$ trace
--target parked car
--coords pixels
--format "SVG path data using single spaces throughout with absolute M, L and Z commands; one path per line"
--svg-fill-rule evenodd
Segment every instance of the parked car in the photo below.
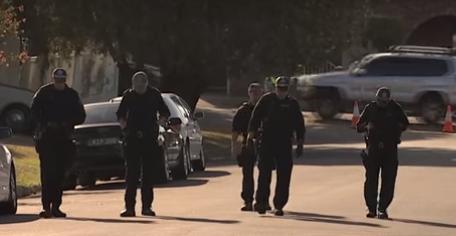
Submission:
M 17 210 L 17 200 L 16 179 L 14 162 L 12 156 L 10 152 L 6 146 L 0 143 L 0 214 L 15 214 Z M 0 127 L 0 140 L 12 136 L 12 129 L 4 127 Z
M 443 118 L 447 104 L 456 105 L 456 58 L 452 49 L 431 47 L 405 46 L 395 46 L 389 52 L 366 55 L 359 63 L 354 63 L 347 71 L 298 76 L 298 99 L 302 101 L 307 110 L 316 111 L 323 119 L 330 119 L 340 112 L 352 112 L 354 100 L 364 104 L 374 99 L 376 90 L 380 87 L 385 86 L 391 88 L 393 97 L 397 101 L 405 108 L 408 114 L 421 116 L 427 122 L 434 123 Z
M 204 113 L 199 111 L 193 112 L 187 102 L 179 96 L 175 94 L 171 93 L 162 93 L 162 96 L 171 113 L 171 117 L 178 118 L 182 121 L 182 125 L 180 130 L 180 134 L 183 138 L 185 147 L 185 151 L 190 158 L 188 164 L 190 168 L 195 171 L 204 171 L 206 167 L 206 160 L 204 155 L 203 142 L 203 137 L 198 121 L 199 120 L 204 118 Z M 120 102 L 122 98 L 118 97 L 110 100 Z
M 35 92 L 29 90 L 0 83 L 0 124 L 12 128 L 16 132 L 22 132 L 29 131 L 31 127 L 30 105 Z

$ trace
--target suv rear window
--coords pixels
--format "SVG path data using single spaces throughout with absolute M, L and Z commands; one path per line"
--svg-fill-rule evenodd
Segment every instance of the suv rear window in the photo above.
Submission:
M 445 75 L 448 71 L 448 65 L 445 60 L 426 58 L 393 57 L 383 57 L 372 60 L 369 64 L 366 65 L 367 74 L 377 76 L 440 76 Z

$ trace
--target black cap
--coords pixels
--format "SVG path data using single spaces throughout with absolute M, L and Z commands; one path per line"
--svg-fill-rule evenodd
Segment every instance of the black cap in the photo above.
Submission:
M 387 100 L 391 98 L 391 92 L 389 88 L 385 87 L 380 87 L 382 88 L 379 88 L 376 94 L 376 97 L 384 100 Z
M 276 80 L 276 87 L 289 87 L 290 83 L 290 78 L 285 76 L 279 76 Z
M 53 70 L 52 74 L 52 78 L 57 79 L 65 79 L 67 78 L 67 74 L 65 70 L 62 68 L 57 68 Z

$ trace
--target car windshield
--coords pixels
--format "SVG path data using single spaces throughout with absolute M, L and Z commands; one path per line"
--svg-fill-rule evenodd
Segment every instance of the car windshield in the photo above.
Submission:
M 86 105 L 85 107 L 86 113 L 86 117 L 85 124 L 104 123 L 106 123 L 117 122 L 117 118 L 116 114 L 119 104 L 120 103 L 105 103 L 101 104 L 96 104 Z

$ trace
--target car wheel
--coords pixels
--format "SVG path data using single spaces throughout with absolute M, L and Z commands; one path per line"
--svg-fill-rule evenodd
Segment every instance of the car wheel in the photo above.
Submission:
M 96 179 L 90 174 L 85 174 L 81 176 L 79 176 L 78 180 L 78 184 L 85 188 L 88 187 L 92 187 L 96 185 Z
M 316 109 L 317 112 L 320 117 L 325 120 L 332 119 L 338 114 L 339 110 L 339 106 L 337 100 L 336 100 L 332 98 L 323 98 L 318 101 L 318 105 Z
M 196 171 L 204 171 L 206 167 L 206 162 L 203 149 L 202 146 L 200 151 L 199 158 L 199 159 L 192 162 L 193 169 Z
M 163 147 L 161 147 L 160 150 L 161 155 L 160 156 L 160 161 L 158 165 L 160 169 L 158 171 L 156 182 L 156 184 L 165 184 L 171 179 L 170 174 L 168 162 L 167 152 L 165 151 Z
M 73 190 L 76 188 L 77 184 L 77 176 L 72 174 L 67 176 L 66 176 L 62 185 L 62 188 L 64 191 Z
M 28 131 L 30 128 L 30 113 L 28 108 L 21 106 L 15 106 L 8 108 L 2 115 L 2 120 L 3 122 L 6 126 L 11 128 L 16 132 L 22 133 Z
M 189 172 L 188 163 L 188 159 L 187 150 L 186 146 L 183 146 L 181 149 L 179 156 L 179 164 L 172 170 L 173 179 L 187 179 Z
M 441 98 L 439 98 L 435 96 L 427 96 L 422 100 L 421 105 L 421 115 L 424 121 L 431 124 L 435 124 L 441 120 L 444 116 L 445 112 L 444 104 Z
M 0 212 L 4 214 L 8 214 L 11 215 L 16 213 L 17 211 L 17 197 L 16 178 L 14 165 L 12 165 L 11 170 L 10 176 L 9 187 L 10 188 L 8 200 L 5 202 L 0 204 Z

